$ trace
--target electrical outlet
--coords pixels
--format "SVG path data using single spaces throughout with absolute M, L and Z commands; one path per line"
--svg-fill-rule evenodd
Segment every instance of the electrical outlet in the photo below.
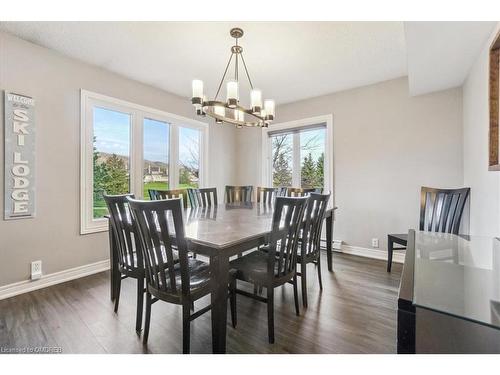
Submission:
M 332 246 L 333 249 L 337 250 L 341 250 L 342 240 L 334 240 Z
M 36 261 L 33 261 L 31 264 L 31 279 L 33 280 L 40 279 L 42 275 L 42 261 L 40 260 Z
M 377 238 L 372 238 L 372 247 L 374 248 L 378 248 L 379 246 L 379 239 Z

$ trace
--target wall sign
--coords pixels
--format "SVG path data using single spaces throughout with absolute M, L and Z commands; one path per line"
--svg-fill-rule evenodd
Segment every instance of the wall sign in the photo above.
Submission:
M 4 219 L 29 218 L 35 216 L 35 136 L 34 107 L 35 103 L 33 98 L 5 91 L 5 125 L 4 129 L 5 151 L 5 166 L 4 170 L 5 176 L 5 184 Z

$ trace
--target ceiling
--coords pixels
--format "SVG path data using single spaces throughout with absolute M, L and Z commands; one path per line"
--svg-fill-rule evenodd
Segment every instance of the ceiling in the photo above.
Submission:
M 92 64 L 184 97 L 191 97 L 191 80 L 195 78 L 203 79 L 208 97 L 215 94 L 234 40 L 229 35 L 229 29 L 236 26 L 243 28 L 245 34 L 240 42 L 244 49 L 244 55 L 254 86 L 262 89 L 265 98 L 273 98 L 279 104 L 295 101 L 409 75 L 410 94 L 420 94 L 461 85 L 474 60 L 496 23 L 466 22 L 413 23 L 393 22 L 131 22 L 0 22 L 0 29 L 73 58 Z

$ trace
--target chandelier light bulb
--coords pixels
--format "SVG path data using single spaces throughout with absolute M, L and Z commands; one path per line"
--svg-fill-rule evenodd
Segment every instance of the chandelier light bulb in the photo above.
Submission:
M 234 80 L 229 80 L 227 83 L 227 103 L 230 108 L 236 108 L 237 105 L 239 100 L 238 85 L 238 81 Z
M 215 115 L 223 117 L 225 117 L 225 108 L 221 106 L 216 106 L 215 105 L 214 110 Z M 216 123 L 222 123 L 222 120 L 221 120 L 217 118 L 215 119 Z
M 252 112 L 256 114 L 260 113 L 260 112 L 262 108 L 262 94 L 261 90 L 257 89 L 252 89 L 250 95 Z
M 202 102 L 203 94 L 203 81 L 196 79 L 192 81 L 192 104 L 196 107 L 197 107 L 201 106 Z
M 265 100 L 264 104 L 265 112 L 267 116 L 266 120 L 267 119 L 272 121 L 273 119 L 274 121 L 275 111 L 275 104 L 274 100 Z

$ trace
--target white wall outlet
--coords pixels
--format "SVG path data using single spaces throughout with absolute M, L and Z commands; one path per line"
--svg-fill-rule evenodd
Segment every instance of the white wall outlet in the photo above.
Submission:
M 374 248 L 378 248 L 379 246 L 379 239 L 377 238 L 372 238 L 372 247 Z
M 42 261 L 40 260 L 36 261 L 33 261 L 31 264 L 31 280 L 33 280 L 40 279 L 42 275 Z
M 341 240 L 334 240 L 332 246 L 333 249 L 337 250 L 341 250 L 341 246 L 343 241 Z

